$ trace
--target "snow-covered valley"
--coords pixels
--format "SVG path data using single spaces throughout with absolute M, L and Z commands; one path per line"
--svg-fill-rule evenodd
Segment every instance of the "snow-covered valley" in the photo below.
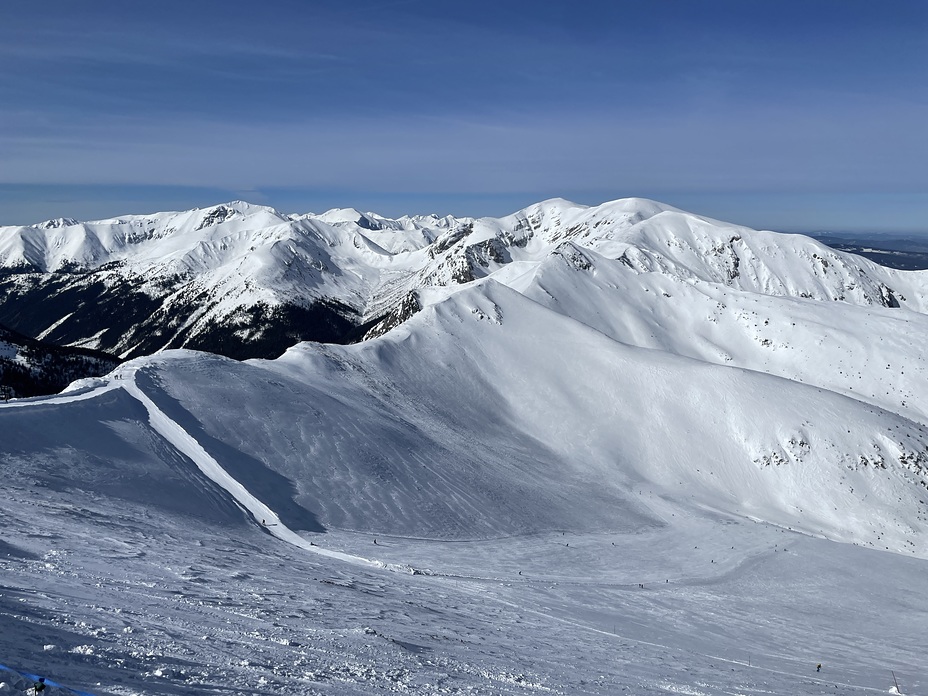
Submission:
M 632 198 L 588 210 L 557 200 L 500 220 L 443 221 L 453 233 L 443 242 L 422 220 L 405 226 L 351 212 L 290 220 L 330 235 L 330 257 L 379 259 L 381 267 L 331 263 L 326 287 L 350 287 L 365 318 L 405 306 L 370 339 L 353 345 L 299 343 L 275 360 L 237 361 L 208 353 L 168 350 L 127 362 L 105 377 L 81 381 L 59 396 L 0 403 L 0 455 L 5 493 L 0 502 L 0 663 L 27 676 L 0 669 L 0 692 L 23 693 L 36 674 L 92 694 L 286 693 L 315 694 L 853 694 L 926 691 L 921 645 L 928 626 L 928 387 L 923 340 L 928 324 L 925 274 L 892 271 L 800 238 L 727 226 Z M 236 223 L 235 207 L 226 206 L 216 225 Z

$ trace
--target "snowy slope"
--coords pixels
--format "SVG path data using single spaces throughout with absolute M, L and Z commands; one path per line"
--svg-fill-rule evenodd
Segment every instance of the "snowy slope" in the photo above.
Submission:
M 925 630 L 924 561 L 811 538 L 758 524 L 677 513 L 671 530 L 629 534 L 527 536 L 488 542 L 446 544 L 403 539 L 329 533 L 321 544 L 359 554 L 426 561 L 436 574 L 415 576 L 339 561 L 276 541 L 258 526 L 239 528 L 154 512 L 143 503 L 112 501 L 87 489 L 44 488 L 40 498 L 14 478 L 6 479 L 19 504 L 0 499 L 5 541 L 0 559 L 0 644 L 6 665 L 95 695 L 222 694 L 235 693 L 341 695 L 424 693 L 449 694 L 835 694 L 860 695 L 890 692 L 895 678 L 905 694 L 923 694 L 927 681 L 920 643 Z M 0 669 L 0 684 L 21 695 L 34 680 Z
M 921 423 L 860 400 L 783 378 L 626 345 L 492 280 L 423 299 L 423 310 L 382 338 L 351 346 L 299 345 L 276 361 L 237 362 L 209 354 L 176 351 L 139 359 L 55 397 L 11 402 L 0 409 L 6 499 L 0 505 L 6 531 L 0 597 L 5 663 L 96 694 L 226 693 L 233 688 L 269 693 L 618 693 L 835 693 L 888 692 L 892 669 L 915 694 L 927 681 L 918 647 L 928 606 L 919 590 L 925 561 L 925 471 L 928 431 Z
M 924 526 L 928 431 L 920 420 L 823 388 L 735 367 L 724 367 L 619 343 L 577 321 L 551 311 L 504 286 L 491 282 L 460 291 L 425 309 L 385 337 L 348 348 L 303 343 L 275 362 L 242 363 L 185 352 L 132 364 L 132 383 L 153 390 L 150 398 L 189 431 L 216 445 L 212 457 L 225 460 L 233 478 L 253 479 L 262 489 L 258 497 L 292 527 L 318 531 L 329 528 L 443 538 L 479 538 L 558 529 L 585 532 L 658 526 L 662 517 L 635 498 L 644 486 L 666 498 L 847 541 L 925 556 Z M 7 445 L 25 453 L 32 443 L 47 448 L 25 409 L 3 416 L 17 421 Z M 118 438 L 92 439 L 119 451 Z M 68 457 L 95 456 L 75 450 Z M 116 387 L 130 384 L 110 377 Z
M 928 444 L 921 422 L 820 388 L 739 369 L 727 369 L 619 344 L 578 322 L 556 315 L 503 286 L 491 284 L 466 290 L 427 308 L 394 333 L 351 349 L 303 344 L 276 362 L 224 367 L 237 377 L 220 387 L 222 398 L 210 394 L 219 382 L 199 359 L 171 361 L 180 377 L 159 377 L 164 388 L 189 411 L 209 435 L 263 461 L 297 485 L 296 501 L 314 512 L 323 525 L 410 535 L 472 537 L 551 529 L 594 530 L 652 524 L 656 520 L 628 496 L 644 485 L 659 487 L 666 495 L 842 539 L 871 544 L 888 534 L 892 550 L 926 552 L 919 546 Z M 261 394 L 265 379 L 280 396 L 240 406 L 250 419 L 244 426 L 215 404 L 235 401 L 235 393 Z M 880 515 L 869 509 L 853 524 L 848 511 L 864 498 L 874 503 Z M 290 378 L 279 386 L 256 367 Z
M 0 403 L 0 458 L 5 496 L 0 497 L 0 664 L 0 682 L 23 694 L 32 673 L 99 694 L 273 693 L 616 694 L 860 694 L 890 691 L 895 673 L 904 693 L 923 693 L 928 683 L 920 648 L 928 623 L 928 601 L 921 590 L 928 553 L 928 431 L 923 274 L 894 272 L 796 237 L 736 228 L 638 198 L 590 208 L 552 199 L 503 219 L 387 218 L 351 210 L 292 216 L 239 203 L 201 211 L 82 225 L 59 220 L 29 249 L 31 270 L 4 280 L 13 304 L 49 287 L 48 310 L 125 280 L 133 267 L 157 313 L 181 317 L 171 341 L 234 316 L 246 304 L 317 294 L 375 329 L 355 345 L 299 343 L 275 360 L 237 360 L 186 350 L 136 358 L 105 377 L 82 381 L 58 396 Z M 116 331 L 140 345 L 152 325 Z M 54 327 L 82 330 L 61 314 Z M 243 320 L 234 331 L 258 331 Z
M 528 275 L 513 280 L 513 286 L 544 306 L 580 321 L 621 342 L 714 363 L 746 368 L 839 392 L 924 421 L 928 415 L 928 365 L 922 339 L 928 329 L 928 317 L 921 313 L 888 308 L 876 304 L 839 302 L 771 295 L 665 273 L 631 273 L 623 261 L 604 257 L 595 252 L 572 247 L 551 255 Z

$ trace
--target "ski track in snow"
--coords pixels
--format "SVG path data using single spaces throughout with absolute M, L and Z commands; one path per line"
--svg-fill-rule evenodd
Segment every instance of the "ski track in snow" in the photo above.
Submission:
M 477 585 L 470 584 L 458 589 L 480 598 L 504 605 L 512 609 L 529 613 L 557 623 L 567 625 L 574 628 L 627 643 L 654 648 L 669 652 L 674 650 L 674 646 L 633 637 L 614 631 L 608 631 L 538 608 L 529 607 L 506 600 L 499 596 L 488 595 Z M 739 666 L 740 668 L 798 679 L 808 678 L 808 675 L 759 665 L 752 665 L 742 661 L 693 650 L 691 655 L 697 655 L 710 661 L 716 661 Z M 878 693 L 886 693 L 886 690 L 863 685 L 831 680 L 811 678 L 811 681 L 818 684 Z M 502 584 L 506 581 L 501 578 L 497 579 L 435 574 L 441 577 L 452 579 L 463 579 L 485 581 Z
M 489 623 L 490 629 L 502 631 L 511 630 L 515 632 L 521 629 L 514 627 L 511 619 L 517 616 L 519 620 L 514 623 L 528 622 L 534 617 L 536 627 L 543 627 L 543 629 L 535 628 L 534 636 L 529 630 L 529 638 L 527 644 L 515 643 L 515 639 L 508 637 L 493 645 L 493 649 L 503 653 L 507 647 L 518 645 L 524 652 L 509 658 L 514 665 L 532 655 L 531 648 L 537 649 L 537 644 L 541 642 L 543 630 L 555 629 L 554 633 L 560 633 L 562 628 L 565 635 L 581 640 L 586 645 L 588 635 L 591 644 L 599 646 L 600 654 L 608 654 L 610 646 L 615 646 L 616 651 L 623 655 L 623 659 L 629 659 L 625 654 L 620 652 L 619 648 L 625 649 L 629 646 L 635 648 L 634 652 L 640 651 L 651 658 L 652 662 L 664 655 L 676 652 L 684 656 L 677 663 L 687 665 L 682 671 L 675 665 L 678 671 L 674 674 L 674 681 L 663 680 L 659 682 L 652 680 L 647 686 L 641 685 L 639 693 L 668 693 L 711 694 L 782 693 L 830 693 L 832 685 L 856 692 L 885 692 L 884 689 L 877 688 L 872 685 L 876 681 L 871 681 L 869 685 L 861 685 L 861 681 L 854 681 L 855 678 L 864 681 L 871 678 L 873 674 L 878 673 L 873 668 L 878 659 L 882 660 L 892 653 L 890 642 L 884 639 L 881 644 L 878 640 L 872 652 L 878 657 L 866 655 L 862 649 L 865 644 L 864 635 L 868 635 L 868 629 L 861 626 L 860 636 L 855 641 L 850 643 L 851 647 L 849 661 L 866 658 L 866 666 L 846 674 L 845 679 L 820 679 L 800 671 L 803 664 L 808 665 L 807 656 L 818 654 L 810 650 L 808 643 L 798 650 L 786 645 L 777 645 L 775 641 L 766 636 L 766 642 L 761 641 L 761 648 L 754 647 L 752 651 L 755 656 L 767 659 L 767 665 L 759 664 L 749 665 L 731 656 L 739 654 L 736 649 L 726 653 L 723 648 L 731 648 L 732 637 L 738 635 L 737 631 L 729 628 L 726 632 L 730 635 L 723 635 L 724 640 L 717 640 L 703 645 L 698 638 L 698 633 L 692 634 L 690 638 L 679 639 L 664 626 L 655 631 L 652 620 L 656 617 L 656 607 L 672 613 L 675 608 L 673 604 L 657 605 L 661 600 L 655 600 L 655 605 L 649 606 L 644 609 L 630 604 L 625 606 L 619 605 L 620 610 L 616 613 L 622 617 L 623 625 L 628 626 L 627 630 L 621 633 L 614 631 L 610 632 L 603 629 L 603 625 L 608 625 L 612 620 L 611 615 L 607 614 L 611 609 L 606 598 L 613 598 L 617 596 L 615 589 L 627 589 L 629 585 L 618 583 L 598 583 L 593 580 L 593 572 L 588 568 L 583 568 L 581 560 L 576 577 L 581 579 L 572 582 L 559 580 L 553 583 L 554 586 L 563 586 L 561 590 L 548 592 L 537 588 L 524 587 L 517 587 L 510 589 L 515 578 L 508 577 L 499 558 L 499 549 L 505 548 L 501 545 L 497 546 L 495 551 L 487 552 L 483 543 L 478 553 L 483 555 L 482 559 L 478 556 L 478 562 L 472 562 L 466 566 L 469 572 L 440 572 L 426 571 L 421 574 L 437 577 L 431 578 L 411 578 L 394 583 L 391 591 L 403 598 L 402 604 L 396 600 L 396 595 L 392 599 L 393 604 L 388 606 L 386 614 L 390 617 L 384 618 L 384 613 L 378 614 L 371 611 L 371 615 L 381 619 L 380 623 L 375 623 L 378 627 L 400 637 L 395 645 L 409 645 L 414 643 L 408 639 L 408 633 L 394 633 L 396 622 L 392 615 L 402 615 L 410 624 L 417 618 L 416 611 L 420 611 L 422 615 L 438 615 L 442 612 L 448 612 L 447 604 L 457 604 L 466 596 L 464 604 L 471 609 L 471 614 L 463 614 L 468 624 L 468 629 L 477 634 L 478 628 L 471 629 L 472 625 L 477 623 L 477 616 L 499 617 L 500 626 L 492 626 L 493 618 L 487 619 L 485 624 L 477 624 L 480 629 L 485 631 Z M 270 543 L 265 537 L 261 537 L 258 543 L 270 553 L 291 553 L 295 556 L 302 556 L 304 551 L 309 551 L 311 555 L 328 558 L 351 565 L 347 568 L 340 568 L 338 564 L 331 564 L 325 567 L 321 572 L 325 577 L 318 582 L 324 583 L 327 591 L 331 588 L 333 592 L 343 593 L 347 596 L 352 596 L 369 591 L 371 595 L 382 591 L 389 582 L 376 580 L 382 570 L 410 574 L 415 573 L 412 565 L 407 565 L 401 561 L 410 561 L 420 567 L 430 567 L 419 562 L 424 559 L 408 554 L 408 543 L 406 549 L 398 548 L 394 551 L 398 562 L 392 563 L 372 559 L 360 554 L 334 550 L 317 546 L 305 539 L 285 525 L 281 523 L 279 516 L 273 509 L 265 504 L 243 484 L 229 473 L 216 458 L 209 454 L 203 446 L 190 432 L 158 406 L 135 378 L 136 372 L 131 366 L 122 369 L 110 377 L 107 382 L 90 387 L 86 387 L 85 390 L 41 399 L 15 401 L 4 405 L 0 405 L 0 409 L 21 409 L 29 407 L 39 408 L 50 405 L 62 405 L 92 399 L 117 389 L 121 389 L 144 408 L 150 428 L 198 468 L 201 473 L 220 488 L 229 494 L 232 498 L 255 522 L 254 526 L 266 534 L 270 534 L 286 544 L 278 544 Z M 761 689 L 745 686 L 739 689 L 732 689 L 735 682 L 733 677 L 728 681 L 728 675 L 712 677 L 717 680 L 711 687 L 700 681 L 707 679 L 705 667 L 708 662 L 718 662 L 737 667 L 741 671 L 748 670 L 755 674 L 776 675 L 782 678 L 778 681 L 779 686 L 771 689 Z M 200 565 L 200 558 L 195 555 L 188 555 L 186 559 L 196 558 L 184 572 L 178 573 L 187 585 L 181 595 L 183 601 L 190 604 L 217 601 L 207 595 L 214 590 L 201 590 L 209 580 L 208 575 L 195 568 L 193 564 Z M 729 593 L 741 578 L 743 567 L 739 567 L 739 573 L 732 573 L 727 571 L 728 566 L 723 567 L 719 564 L 713 568 L 713 575 L 700 578 L 698 573 L 687 576 L 691 578 L 690 588 L 683 588 L 682 592 L 698 592 L 703 591 L 699 585 L 703 584 L 710 587 L 724 581 L 727 585 Z M 478 689 L 476 693 L 524 693 L 528 691 L 550 690 L 556 693 L 592 693 L 593 691 L 578 687 L 573 688 L 549 689 L 534 683 L 527 683 L 523 686 L 522 675 L 518 674 L 513 677 L 504 673 L 499 680 L 501 684 L 508 679 L 515 685 L 511 688 L 501 688 L 497 691 L 482 691 Z M 200 635 L 192 632 L 198 629 L 192 629 L 187 626 L 194 624 L 188 618 L 188 624 L 180 624 L 180 631 L 177 623 L 166 622 L 169 628 L 165 630 L 171 641 L 184 642 Z M 556 577 L 559 571 L 566 575 L 571 575 L 572 568 L 565 573 L 565 568 L 570 568 L 569 561 L 556 561 L 564 565 L 559 566 L 552 564 L 545 568 L 546 559 L 540 561 L 540 568 L 549 579 L 546 584 L 552 585 L 550 578 Z M 38 600 L 53 605 L 57 598 L 56 592 L 63 592 L 54 585 L 40 586 L 42 590 L 36 590 L 34 595 Z M 608 620 L 598 618 L 592 613 L 572 613 L 578 608 L 587 609 L 576 599 L 577 595 L 586 599 L 594 598 L 599 603 L 592 606 L 591 612 L 598 611 L 605 615 L 610 616 Z M 433 629 L 426 623 L 419 624 L 418 630 L 440 632 L 447 626 L 454 626 L 453 622 L 449 620 L 434 619 L 440 628 Z M 437 589 L 446 589 L 448 598 L 447 603 L 443 595 L 440 600 L 424 600 L 415 593 L 420 592 L 434 594 Z M 254 606 L 245 602 L 235 607 L 241 617 L 254 618 L 249 614 L 255 611 Z M 694 677 L 690 680 L 679 683 L 684 677 L 683 671 L 689 673 L 691 665 L 703 669 L 703 674 L 699 677 Z M 4 592 L 10 589 L 23 595 L 28 591 L 21 588 L 29 587 L 28 583 L 10 583 L 10 588 L 0 586 L 0 590 Z M 445 551 L 437 551 L 439 544 L 430 546 L 431 559 L 439 559 L 447 564 L 448 555 L 443 555 Z M 532 664 L 531 669 L 538 671 L 556 674 L 562 668 L 558 665 L 553 668 L 539 668 L 537 661 Z M 112 540 L 118 536 L 116 532 L 112 532 L 114 538 L 104 537 L 93 539 L 92 544 L 98 544 L 104 542 L 111 542 L 117 545 L 124 543 Z M 712 622 L 715 627 L 722 626 L 725 634 L 724 620 L 710 613 L 711 619 L 706 619 L 707 623 Z M 919 621 L 919 611 L 924 611 L 925 604 L 912 604 L 915 609 L 912 613 L 915 622 Z M 338 605 L 339 600 L 329 606 L 337 606 L 336 611 L 343 611 L 353 601 L 357 600 L 349 599 Z M 555 660 L 554 653 L 549 646 L 547 655 L 540 662 L 549 665 Z M 164 601 L 164 596 L 153 590 L 148 596 L 150 602 Z M 362 680 L 362 685 L 356 690 L 346 691 L 334 690 L 325 693 L 364 693 L 365 684 Z M 372 621 L 362 612 L 353 613 L 351 621 Z M 282 573 L 281 579 L 274 579 L 280 583 L 277 587 L 282 588 L 289 587 L 285 584 L 291 581 L 288 575 Z M 652 664 L 647 667 L 652 671 L 641 673 L 651 677 L 656 677 L 659 669 Z M 66 578 L 60 585 L 65 593 L 72 590 Z M 86 510 L 76 509 L 66 511 L 79 518 Z M 261 601 L 265 601 L 265 596 L 271 597 L 273 593 L 267 593 L 265 588 L 253 591 L 262 593 Z M 845 557 L 856 561 L 860 558 L 880 558 L 873 555 L 859 557 L 849 554 Z M 349 550 L 353 549 L 364 548 L 359 542 L 359 536 L 353 545 L 349 544 Z M 833 605 L 830 610 L 835 612 L 837 607 L 844 608 L 838 600 L 832 599 Z M 647 556 L 642 555 L 637 558 L 642 559 L 644 564 L 657 562 Z M 801 619 L 802 610 L 797 608 L 791 620 Z M 384 662 L 395 658 L 395 655 L 381 655 L 379 659 Z M 813 643 L 823 635 L 821 627 L 812 640 Z M 346 674 L 356 675 L 364 670 L 353 672 L 344 665 L 341 665 L 347 669 Z M 381 551 L 388 560 L 391 552 L 388 548 Z M 84 586 L 72 580 L 73 586 L 83 590 Z M 847 640 L 848 634 L 845 622 L 845 635 L 840 636 L 841 640 Z M 914 631 L 910 626 L 904 635 L 911 636 Z M 899 597 L 900 587 L 894 587 L 890 592 L 895 592 Z M 514 546 L 518 548 L 521 542 L 518 538 L 513 541 Z M 672 598 L 672 593 L 668 593 L 671 599 L 662 601 L 671 602 L 680 597 Z M 363 437 L 364 433 L 360 428 L 356 428 L 358 435 Z M 887 580 L 892 583 L 891 572 L 887 572 Z M 576 545 L 571 537 L 571 553 Z M 754 608 L 750 605 L 746 605 L 748 614 Z M 590 674 L 590 667 L 586 666 L 585 676 Z M 204 663 L 208 663 L 208 658 L 198 657 Z M 412 648 L 402 648 L 414 653 L 415 644 Z M 179 557 L 184 558 L 183 554 L 191 552 L 182 550 Z M 54 566 L 54 557 L 46 565 Z M 757 568 L 758 574 L 763 574 L 764 568 Z M 805 567 L 800 571 L 794 571 L 800 575 L 806 571 Z M 531 544 L 526 544 L 524 548 L 535 549 Z M 742 607 L 736 607 L 742 614 L 746 613 Z M 896 617 L 903 616 L 896 607 Z M 704 648 L 709 648 L 714 653 L 703 652 Z M 278 655 L 286 657 L 288 653 L 281 651 Z M 378 599 L 374 599 L 372 606 L 377 607 Z M 595 693 L 608 693 L 608 691 L 595 690 Z M 97 597 L 105 597 L 105 589 Z M 483 653 L 482 659 L 487 661 L 487 653 Z M 294 553 L 288 549 L 297 549 L 300 553 Z M 334 534 L 333 543 L 337 542 L 338 537 Z M 794 636 L 797 634 L 785 633 L 781 635 Z M 369 677 L 369 683 L 373 683 L 375 678 Z M 643 606 L 645 599 L 643 595 L 640 599 Z M 86 618 L 92 614 L 77 615 Z M 127 550 L 131 548 L 131 544 L 125 544 Z M 238 655 L 251 655 L 247 651 Z M 234 655 L 234 649 L 230 648 L 229 653 Z M 124 693 L 126 692 L 111 691 L 107 693 Z M 37 500 L 41 500 L 42 495 L 40 491 Z M 271 525 L 261 525 L 262 520 Z M 138 587 L 131 590 L 138 594 Z M 164 613 L 159 617 L 156 613 L 156 618 L 164 618 Z M 365 589 L 365 584 L 374 586 Z M 657 636 L 657 641 L 648 638 Z M 562 679 L 565 674 L 562 670 L 560 675 Z M 813 692 L 812 687 L 813 683 L 817 690 Z M 743 620 L 743 616 L 739 615 L 735 617 Z M 838 642 L 829 646 L 833 649 L 835 644 L 841 644 Z M 275 688 L 283 689 L 284 687 L 275 685 Z M 17 606 L 10 603 L 3 606 Z M 390 627 L 387 629 L 381 628 L 381 625 Z M 803 657 L 796 657 L 801 651 Z M 168 612 L 167 617 L 175 618 Z M 5 509 L 0 506 L 0 514 Z M 408 625 L 404 626 L 400 624 L 404 629 L 408 629 Z M 808 555 L 804 560 L 809 563 Z M 479 562 L 481 560 L 487 561 L 486 564 Z M 701 539 L 699 543 L 701 548 L 703 544 Z M 513 547 L 506 547 L 507 552 Z M 729 688 L 722 688 L 723 683 Z M 92 518 L 87 517 L 85 523 Z M 430 627 L 422 629 L 426 624 Z M 712 514 L 707 509 L 706 514 Z M 175 565 L 175 560 L 169 562 Z M 887 566 L 897 568 L 902 566 Z M 53 583 L 58 578 L 52 578 Z M 292 603 L 290 607 L 298 606 Z M 457 605 L 452 608 L 457 611 Z M 396 691 L 402 691 L 398 686 Z M 176 677 L 177 682 L 182 678 Z M 790 534 L 797 534 L 791 530 Z M 149 549 L 146 553 L 153 553 Z M 331 601 L 326 597 L 324 601 Z M 735 605 L 739 601 L 735 598 Z M 548 606 L 549 602 L 555 606 Z M 407 612 L 404 616 L 400 612 Z M 681 649 L 681 642 L 685 645 Z M 287 635 L 285 632 L 278 635 Z M 462 652 L 456 655 L 467 654 Z M 778 531 L 786 533 L 783 529 Z M 285 546 L 287 551 L 282 551 Z M 510 571 L 513 576 L 515 571 Z M 276 603 L 272 598 L 271 603 Z M 28 609 L 29 605 L 23 605 Z M 407 609 L 407 606 L 415 608 Z M 468 634 L 468 640 L 472 640 Z M 460 693 L 457 691 L 448 693 Z M 920 693 L 917 691 L 908 693 Z M 578 541 L 582 541 L 582 536 Z M 893 561 L 897 559 L 887 559 Z M 779 620 L 779 616 L 774 619 Z M 648 611 L 652 612 L 649 616 Z M 219 566 L 224 568 L 228 566 Z M 640 572 L 636 570 L 631 572 Z M 681 585 L 686 583 L 677 583 Z
M 73 393 L 68 393 L 56 396 L 46 396 L 23 399 L 16 399 L 0 404 L 0 409 L 9 409 L 38 407 L 50 405 L 58 405 L 93 399 L 105 393 L 120 388 L 119 384 L 110 381 L 105 384 L 93 387 Z
M 124 372 L 120 387 L 141 403 L 148 413 L 151 427 L 194 463 L 203 474 L 230 494 L 233 498 L 254 520 L 261 527 L 274 537 L 306 551 L 347 562 L 404 573 L 414 573 L 412 567 L 396 564 L 388 564 L 377 560 L 327 549 L 305 539 L 287 527 L 275 512 L 249 492 L 240 482 L 236 480 L 181 426 L 164 413 L 142 390 L 135 381 L 135 370 Z
M 632 644 L 672 652 L 674 646 L 601 629 L 587 623 L 568 618 L 542 606 L 525 606 L 488 591 L 486 586 L 506 585 L 507 577 L 468 575 L 427 571 L 416 571 L 408 564 L 389 563 L 353 554 L 323 548 L 305 539 L 282 523 L 278 515 L 246 489 L 179 424 L 172 419 L 144 392 L 135 379 L 137 369 L 122 369 L 106 383 L 78 393 L 6 403 L 1 408 L 38 407 L 49 404 L 64 404 L 91 399 L 115 389 L 122 389 L 140 403 L 147 411 L 151 428 L 189 459 L 208 478 L 229 494 L 263 531 L 280 540 L 303 551 L 359 566 L 408 574 L 416 573 L 433 577 L 437 580 L 456 582 L 455 587 L 478 601 L 489 602 L 536 616 L 546 621 L 567 626 L 585 633 L 591 633 L 626 644 Z M 691 650 L 690 654 L 707 660 L 737 665 L 740 669 L 779 675 L 793 679 L 804 679 L 823 687 L 832 686 L 865 692 L 886 693 L 884 689 L 840 681 L 810 678 L 804 674 L 762 665 L 750 665 L 740 660 Z M 92 696 L 86 692 L 78 692 L 50 681 L 50 693 L 81 694 Z M 687 691 L 679 685 L 666 684 L 666 691 L 678 693 L 707 693 L 700 691 Z M 36 675 L 20 675 L 20 687 L 27 681 L 36 679 Z M 577 584 L 590 586 L 590 582 L 581 583 L 557 582 L 561 585 Z M 737 694 L 741 692 L 720 690 L 716 693 Z
M 228 474 L 218 461 L 214 458 L 181 426 L 164 413 L 142 390 L 135 381 L 136 369 L 119 371 L 105 384 L 74 394 L 18 400 L 0 404 L 0 408 L 24 408 L 66 404 L 95 398 L 114 389 L 122 389 L 142 404 L 149 415 L 149 423 L 153 429 L 195 464 L 203 474 L 231 495 L 238 505 L 250 515 L 258 526 L 280 540 L 309 552 L 346 562 L 410 574 L 416 572 L 412 567 L 326 549 L 308 541 L 286 526 L 275 512 L 249 492 L 243 485 Z

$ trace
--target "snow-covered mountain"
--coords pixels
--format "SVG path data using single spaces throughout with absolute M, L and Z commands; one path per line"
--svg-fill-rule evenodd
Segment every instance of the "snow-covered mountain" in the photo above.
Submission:
M 925 553 L 902 529 L 918 529 L 928 450 L 920 429 L 928 420 L 928 372 L 922 341 L 928 329 L 926 273 L 896 271 L 829 249 L 806 237 L 737 228 L 643 199 L 625 199 L 590 208 L 554 198 L 502 219 L 388 218 L 348 208 L 300 217 L 238 202 L 210 209 L 86 223 L 60 219 L 32 228 L 3 229 L 4 312 L 14 314 L 24 302 L 56 309 L 39 335 L 60 338 L 85 330 L 78 343 L 104 344 L 127 353 L 208 341 L 295 341 L 296 335 L 281 324 L 240 322 L 235 317 L 333 310 L 347 335 L 367 339 L 355 349 L 299 345 L 260 370 L 298 369 L 298 384 L 286 386 L 286 398 L 267 400 L 257 366 L 191 357 L 142 363 L 157 372 L 157 383 L 182 404 L 181 386 L 209 396 L 209 408 L 185 407 L 209 436 L 263 462 L 297 487 L 287 508 L 310 510 L 323 527 L 471 537 L 558 528 L 609 528 L 608 502 L 580 523 L 572 519 L 580 502 L 562 493 L 577 476 L 606 501 L 635 481 L 685 486 L 690 496 L 732 498 L 726 512 L 747 515 L 762 491 L 762 519 L 869 544 L 872 533 L 846 529 L 847 490 L 889 504 L 888 496 L 907 500 L 906 515 L 871 528 L 881 537 L 896 529 L 890 548 Z M 306 418 L 333 397 L 352 413 L 364 412 L 366 437 L 334 444 L 327 439 L 342 428 L 327 409 L 309 433 Z M 456 504 L 445 509 L 431 488 L 411 485 L 416 467 L 433 460 L 459 462 L 441 479 L 457 489 Z M 354 483 L 399 476 L 392 485 L 352 487 L 349 503 L 335 490 L 309 483 L 319 474 L 304 459 L 308 449 L 332 463 L 325 476 Z M 515 470 L 533 471 L 517 497 L 546 499 L 525 516 L 491 491 L 512 489 Z M 240 404 L 242 391 L 262 404 L 247 424 L 215 404 Z M 132 311 L 106 311 L 131 296 L 159 306 L 139 322 Z M 846 482 L 847 471 L 875 470 L 877 488 Z M 395 441 L 417 456 L 384 457 L 384 443 Z M 813 428 L 810 415 L 824 410 L 842 414 Z M 581 471 L 573 470 L 576 439 L 585 443 Z M 188 366 L 200 366 L 212 376 L 202 385 Z M 605 409 L 617 420 L 611 425 L 591 416 Z M 771 482 L 756 471 L 772 467 L 780 473 Z M 475 432 L 486 445 L 471 454 Z M 770 405 L 788 393 L 782 413 Z M 282 440 L 298 458 L 277 451 Z M 492 428 L 480 415 L 494 413 Z
M 351 308 L 357 344 L 298 343 L 273 360 L 241 360 L 181 349 L 134 358 L 104 377 L 80 381 L 58 396 L 0 404 L 0 458 L 7 495 L 0 503 L 5 533 L 0 553 L 0 649 L 9 665 L 100 693 L 318 693 L 690 693 L 862 694 L 928 684 L 920 649 L 928 603 L 919 588 L 928 558 L 928 383 L 924 273 L 891 271 L 800 237 L 738 228 L 632 198 L 589 209 L 555 199 L 503 219 L 384 218 L 351 210 L 292 217 L 240 204 L 180 216 L 196 245 L 155 224 L 134 243 L 112 231 L 137 221 L 99 223 L 95 261 L 83 242 L 61 256 L 49 242 L 75 225 L 18 231 L 9 238 L 47 240 L 4 281 L 10 294 L 71 281 L 53 270 L 83 258 L 68 274 L 102 285 L 131 271 L 152 284 L 171 266 L 183 285 L 216 292 L 214 309 L 261 296 L 270 307 L 289 291 Z M 23 692 L 29 679 L 13 675 L 10 683 Z M 255 233 L 249 217 L 269 222 Z
M 758 232 L 698 217 L 651 201 L 626 199 L 591 208 L 556 199 L 537 204 L 506 218 L 405 217 L 395 220 L 350 209 L 332 210 L 320 215 L 284 215 L 269 208 L 235 202 L 206 209 L 81 223 L 58 219 L 30 227 L 0 228 L 0 320 L 21 332 L 61 344 L 90 347 L 129 357 L 180 347 L 208 350 L 233 357 L 275 357 L 300 340 L 342 343 L 377 334 L 408 315 L 420 288 L 460 284 L 490 276 L 525 293 L 533 277 L 564 258 L 581 274 L 598 258 L 600 266 L 620 264 L 613 273 L 636 286 L 640 278 L 658 278 L 698 288 L 702 284 L 756 294 L 925 310 L 925 282 L 830 249 L 807 238 Z

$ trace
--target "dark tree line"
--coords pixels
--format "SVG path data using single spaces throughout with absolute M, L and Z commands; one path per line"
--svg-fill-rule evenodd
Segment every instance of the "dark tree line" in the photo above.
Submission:
M 58 393 L 73 381 L 83 378 L 101 376 L 111 371 L 122 361 L 118 358 L 102 352 L 85 349 L 62 347 L 36 340 L 0 326 L 0 398 L 38 396 Z

